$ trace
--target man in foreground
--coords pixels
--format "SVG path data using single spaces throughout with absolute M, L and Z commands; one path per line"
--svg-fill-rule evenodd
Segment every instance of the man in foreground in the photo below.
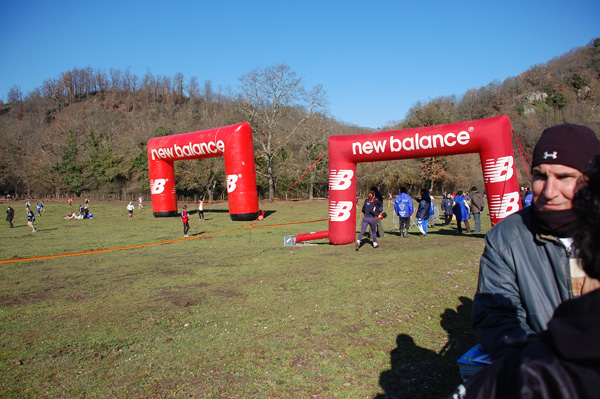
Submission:
M 554 311 L 562 302 L 598 287 L 598 281 L 589 278 L 579 266 L 571 246 L 577 223 L 572 207 L 577 182 L 593 157 L 600 152 L 600 142 L 592 130 L 580 125 L 565 124 L 546 129 L 535 146 L 532 163 L 533 187 L 533 204 L 503 220 L 486 234 L 486 246 L 481 258 L 477 293 L 474 298 L 472 317 L 474 332 L 485 349 L 496 359 L 515 350 L 504 343 L 504 338 L 519 339 L 528 334 L 544 330 Z
M 529 335 L 514 344 L 519 350 L 484 368 L 464 385 L 459 387 L 453 398 L 462 399 L 525 398 L 597 398 L 600 394 L 597 384 L 600 379 L 600 311 L 600 288 L 579 297 L 560 304 L 548 324 L 548 329 L 538 334 Z M 587 275 L 596 279 L 600 279 L 600 250 L 598 246 L 600 239 L 600 154 L 594 158 L 593 168 L 583 178 L 574 199 L 574 212 L 578 228 L 574 234 L 574 244 L 579 250 L 584 271 Z

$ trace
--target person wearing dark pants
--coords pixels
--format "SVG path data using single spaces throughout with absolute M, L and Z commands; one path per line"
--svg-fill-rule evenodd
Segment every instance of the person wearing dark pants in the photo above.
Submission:
M 475 225 L 474 232 L 476 233 L 481 231 L 481 214 L 484 208 L 484 201 L 483 196 L 477 189 L 474 185 L 471 190 L 471 197 L 470 195 L 471 202 L 471 206 L 470 208 L 473 215 Z
M 378 247 L 377 238 L 377 217 L 379 214 L 379 201 L 376 199 L 374 191 L 371 191 L 368 196 L 363 205 L 362 210 L 363 217 L 361 227 L 361 231 L 354 246 L 357 252 L 360 248 L 361 240 L 366 231 L 367 227 L 370 227 L 373 243 L 373 247 L 376 248 Z
M 189 216 L 187 212 L 187 205 L 184 205 L 181 214 L 181 218 L 183 223 L 184 237 L 185 238 L 189 237 L 188 233 L 190 228 L 189 221 Z
M 7 214 L 6 220 L 9 222 L 10 228 L 13 228 L 14 226 L 12 222 L 14 218 L 14 209 L 11 207 L 9 205 L 6 212 Z

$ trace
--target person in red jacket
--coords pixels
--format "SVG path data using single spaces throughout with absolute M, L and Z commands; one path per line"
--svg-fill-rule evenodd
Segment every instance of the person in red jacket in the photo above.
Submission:
M 184 205 L 181 213 L 181 217 L 183 224 L 184 234 L 184 238 L 185 238 L 189 237 L 188 232 L 190 228 L 189 221 L 189 216 L 187 212 L 187 205 Z

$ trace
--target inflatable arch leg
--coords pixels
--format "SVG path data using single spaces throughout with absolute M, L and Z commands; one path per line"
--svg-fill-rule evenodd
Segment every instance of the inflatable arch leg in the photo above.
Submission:
M 508 116 L 499 116 L 493 118 L 450 124 L 411 129 L 344 136 L 330 136 L 329 141 L 329 224 L 328 239 L 333 244 L 348 244 L 354 242 L 356 234 L 356 166 L 358 162 L 371 162 L 472 153 L 479 153 L 482 167 L 489 212 L 493 225 L 512 213 L 520 209 L 519 190 L 515 167 L 511 135 L 511 125 Z
M 255 220 L 259 214 L 252 135 L 251 126 L 245 122 L 234 125 L 202 131 L 168 136 L 151 138 L 148 142 L 147 149 L 150 185 L 153 213 L 155 217 L 173 216 L 178 214 L 177 202 L 175 189 L 174 162 L 182 160 L 208 158 L 224 156 L 227 179 L 227 189 L 229 201 L 230 218 L 235 221 L 248 221 Z

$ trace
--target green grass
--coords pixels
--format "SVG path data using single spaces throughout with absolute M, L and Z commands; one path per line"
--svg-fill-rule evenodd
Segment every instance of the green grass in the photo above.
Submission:
M 418 237 L 415 226 L 406 240 L 391 231 L 391 216 L 383 221 L 387 233 L 377 250 L 366 244 L 356 253 L 353 245 L 333 246 L 324 239 L 292 247 L 283 246 L 283 236 L 327 229 L 327 222 L 290 224 L 327 218 L 327 202 L 261 203 L 261 209 L 273 212 L 249 229 L 229 230 L 250 225 L 231 221 L 225 204 L 207 205 L 205 222 L 191 219 L 193 239 L 146 247 L 60 258 L 0 264 L 0 398 L 8 398 L 360 398 L 443 398 L 461 382 L 455 360 L 476 342 L 469 324 L 470 303 L 476 287 L 479 256 L 483 249 L 483 234 L 458 236 L 455 227 L 436 226 L 426 238 Z M 90 201 L 94 220 L 63 220 L 69 209 L 67 202 L 47 202 L 44 215 L 36 219 L 37 234 L 27 228 L 23 203 L 11 203 L 16 210 L 15 229 L 0 228 L 0 260 L 71 253 L 180 239 L 183 235 L 180 218 L 153 218 L 149 204 L 128 221 L 125 203 Z M 483 220 L 484 233 L 489 227 L 489 219 Z

